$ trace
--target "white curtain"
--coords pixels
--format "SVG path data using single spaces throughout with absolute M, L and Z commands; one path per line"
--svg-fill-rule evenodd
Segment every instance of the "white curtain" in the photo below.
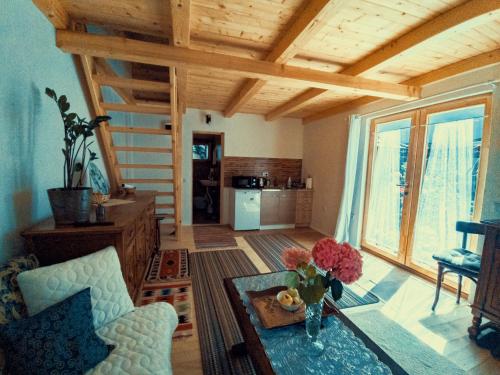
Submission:
M 400 165 L 401 133 L 399 129 L 377 133 L 376 146 L 372 175 L 368 214 L 366 232 L 366 240 L 372 244 L 390 251 L 397 254 L 399 248 L 400 228 L 400 206 L 401 202 L 400 181 Z
M 361 121 L 360 117 L 355 115 L 350 117 L 349 134 L 346 161 L 344 185 L 343 190 L 341 204 L 338 215 L 335 235 L 335 239 L 340 242 L 349 241 L 349 230 L 352 214 L 352 209 L 354 198 L 354 190 L 356 178 L 357 164 L 361 126 Z
M 431 139 L 430 151 L 422 182 L 417 213 L 413 246 L 413 257 L 421 261 L 434 264 L 431 257 L 434 252 L 459 247 L 461 242 L 461 235 L 455 231 L 456 220 L 470 220 L 472 199 L 473 138 L 473 119 L 468 119 L 434 125 L 434 132 Z

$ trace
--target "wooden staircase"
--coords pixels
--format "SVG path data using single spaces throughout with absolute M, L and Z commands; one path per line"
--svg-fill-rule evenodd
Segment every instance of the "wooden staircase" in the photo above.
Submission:
M 152 190 L 146 186 L 153 186 L 156 191 L 157 200 L 156 207 L 157 213 L 165 217 L 161 224 L 166 224 L 169 234 L 174 234 L 176 239 L 180 238 L 181 214 L 182 148 L 181 129 L 182 112 L 179 112 L 177 74 L 175 67 L 169 67 L 169 82 L 152 81 L 121 77 L 103 60 L 83 55 L 80 57 L 86 82 L 89 89 L 93 107 L 96 115 L 108 115 L 108 112 L 118 112 L 160 115 L 165 115 L 165 122 L 170 124 L 170 129 L 135 126 L 126 126 L 115 123 L 112 119 L 100 127 L 98 132 L 112 191 L 118 191 L 122 184 L 134 184 L 138 190 Z M 171 155 L 170 163 L 129 163 L 119 162 L 125 158 L 118 156 L 119 152 L 126 155 L 137 154 L 149 155 L 158 154 L 165 156 Z M 170 103 L 149 103 L 145 104 L 135 99 L 132 90 L 137 90 L 163 93 L 168 90 L 170 97 Z M 134 146 L 115 144 L 113 134 L 120 134 L 141 135 L 145 136 L 141 146 Z M 101 89 L 104 86 L 111 87 L 125 103 L 112 103 L 104 102 Z M 129 174 L 121 172 L 132 170 L 152 171 L 153 177 L 125 177 Z M 163 147 L 143 146 L 150 139 L 158 143 L 158 137 L 162 138 Z M 160 170 L 166 176 L 157 177 Z

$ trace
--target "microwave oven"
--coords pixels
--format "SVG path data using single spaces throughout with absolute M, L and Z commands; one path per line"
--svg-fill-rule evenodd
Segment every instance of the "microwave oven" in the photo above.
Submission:
M 258 183 L 258 178 L 254 176 L 233 176 L 232 179 L 232 187 L 235 188 L 255 189 L 259 188 Z

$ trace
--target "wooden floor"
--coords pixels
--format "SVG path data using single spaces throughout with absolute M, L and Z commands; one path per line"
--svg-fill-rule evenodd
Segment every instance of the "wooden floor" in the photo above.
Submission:
M 385 315 L 398 323 L 423 342 L 470 374 L 482 374 L 487 375 L 500 374 L 500 361 L 495 360 L 489 352 L 478 347 L 467 338 L 467 328 L 471 321 L 471 313 L 466 301 L 462 301 L 460 305 L 455 305 L 455 297 L 446 291 L 442 291 L 441 299 L 435 313 L 431 312 L 430 307 L 432 303 L 435 289 L 434 285 L 365 252 L 363 256 L 364 263 L 363 276 L 359 282 L 363 288 L 371 290 L 385 301 L 378 304 L 343 310 L 346 315 L 354 314 L 362 309 L 378 309 Z M 174 339 L 173 344 L 172 360 L 174 375 L 192 375 L 203 374 L 194 311 L 193 318 L 195 327 L 193 337 Z M 320 233 L 308 228 L 280 230 L 307 248 L 312 248 L 315 241 L 323 237 Z M 190 252 L 201 251 L 195 250 L 192 227 L 185 226 L 180 241 L 162 240 L 162 248 L 188 248 Z M 268 268 L 243 238 L 244 232 L 232 232 L 236 238 L 239 248 L 245 252 L 261 272 L 270 272 Z

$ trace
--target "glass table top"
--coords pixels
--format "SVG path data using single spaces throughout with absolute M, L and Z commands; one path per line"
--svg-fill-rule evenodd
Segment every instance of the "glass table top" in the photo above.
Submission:
M 232 279 L 234 284 L 245 307 L 251 321 L 259 337 L 265 352 L 275 373 L 281 375 L 314 374 L 336 374 L 345 375 L 349 374 L 380 375 L 391 374 L 389 367 L 380 361 L 376 355 L 337 317 L 333 316 L 323 319 L 323 327 L 320 331 L 318 338 L 325 346 L 324 352 L 318 357 L 312 357 L 305 354 L 303 348 L 307 344 L 304 324 L 299 324 L 282 328 L 266 329 L 262 326 L 256 313 L 245 292 L 250 290 L 257 291 L 276 286 L 285 285 L 285 277 L 287 271 L 271 273 Z

